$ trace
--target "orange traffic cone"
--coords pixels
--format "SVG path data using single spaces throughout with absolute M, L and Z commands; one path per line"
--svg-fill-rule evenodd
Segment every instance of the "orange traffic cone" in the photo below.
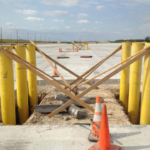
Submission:
M 101 127 L 100 132 L 99 141 L 91 147 L 90 146 L 89 150 L 121 150 L 121 147 L 110 143 L 110 139 L 109 128 L 108 122 L 107 113 L 106 105 L 105 104 L 103 105 L 102 116 Z
M 76 52 L 78 52 L 78 48 L 76 48 Z
M 62 50 L 63 49 L 59 48 L 59 52 L 62 52 Z
M 96 99 L 95 111 L 94 116 L 92 128 L 92 130 L 88 138 L 89 141 L 96 142 L 99 140 L 100 126 L 101 120 L 102 110 L 100 98 L 101 97 L 97 96 Z
M 53 70 L 53 74 L 52 77 L 59 77 L 59 75 L 55 72 L 57 71 Z M 57 69 L 56 63 L 55 65 L 55 69 Z

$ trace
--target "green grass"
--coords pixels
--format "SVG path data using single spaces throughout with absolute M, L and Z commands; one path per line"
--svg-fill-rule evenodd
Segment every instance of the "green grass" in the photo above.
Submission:
M 3 39 L 2 42 L 0 38 L 0 42 L 1 46 L 3 44 L 17 44 L 17 40 L 11 39 L 13 40 L 7 39 Z M 18 43 L 22 44 L 20 43 L 24 44 L 31 43 L 27 40 L 18 40 Z M 36 43 L 40 43 L 44 44 L 49 43 L 53 43 L 51 42 L 47 42 L 41 41 L 43 42 L 39 41 L 34 42 Z

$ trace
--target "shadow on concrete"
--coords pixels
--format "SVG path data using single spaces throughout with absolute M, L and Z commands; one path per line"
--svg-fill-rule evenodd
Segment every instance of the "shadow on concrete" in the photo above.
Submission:
M 130 133 L 112 133 L 111 136 L 111 143 L 115 143 L 114 142 L 119 144 L 121 147 L 121 150 L 141 150 L 150 149 L 150 145 L 142 146 L 122 146 L 120 145 L 124 145 L 119 141 L 116 139 L 118 139 L 131 136 L 139 134 L 141 134 L 141 132 L 132 132 Z
M 132 132 L 128 133 L 111 133 L 112 137 L 114 137 L 116 139 L 122 138 L 135 135 L 140 134 L 142 133 L 140 132 Z
M 90 129 L 84 125 L 79 125 L 79 126 L 84 128 L 90 131 L 92 130 Z
M 140 132 L 132 132 L 130 133 L 111 133 L 111 142 L 114 143 L 114 141 L 118 143 L 120 145 L 124 145 L 122 143 L 117 140 L 118 139 L 130 136 L 136 135 L 142 133 Z
M 125 146 L 121 147 L 121 150 L 143 150 L 150 149 L 150 145 L 146 145 L 148 146 Z

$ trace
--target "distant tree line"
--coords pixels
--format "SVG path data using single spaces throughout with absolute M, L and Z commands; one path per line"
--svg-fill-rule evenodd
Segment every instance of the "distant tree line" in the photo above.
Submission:
M 115 43 L 128 42 L 126 41 L 133 42 L 150 42 L 150 36 L 148 36 L 144 39 L 130 39 L 124 40 L 122 39 L 114 41 Z

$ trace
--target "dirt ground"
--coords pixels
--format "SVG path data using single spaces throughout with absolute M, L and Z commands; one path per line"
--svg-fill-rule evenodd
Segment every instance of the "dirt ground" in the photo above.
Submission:
M 117 100 L 115 95 L 118 95 L 119 91 L 119 85 L 115 84 L 103 84 L 101 85 L 100 85 L 98 90 L 95 89 L 84 96 L 89 97 L 93 97 L 100 96 L 104 98 L 104 102 L 107 106 L 107 110 L 109 122 L 109 124 L 113 125 L 117 124 L 120 125 L 124 125 L 131 124 L 129 121 L 129 120 L 123 109 L 123 107 L 119 104 L 119 100 Z M 84 123 L 91 124 L 91 119 L 93 119 L 93 114 L 89 111 L 84 108 L 83 108 L 86 112 L 87 110 L 88 115 L 86 118 L 82 119 L 77 119 L 69 114 L 68 112 L 60 113 L 51 118 L 48 118 L 47 114 L 43 114 L 36 112 L 34 112 L 26 122 L 24 125 L 72 125 L 76 123 Z M 59 91 L 50 85 L 46 85 L 44 86 L 38 86 L 38 90 L 39 96 L 43 93 L 45 93 L 47 94 L 44 98 L 40 103 L 40 105 L 52 104 L 53 105 L 58 104 L 62 104 L 62 101 L 58 100 L 57 100 L 53 97 L 57 94 L 61 94 L 63 93 Z M 79 93 L 86 89 L 84 88 L 90 87 L 87 85 L 83 85 L 85 86 L 81 86 L 78 90 Z M 69 117 L 69 121 L 65 121 L 65 117 Z M 95 108 L 95 104 L 89 104 L 94 108 Z

